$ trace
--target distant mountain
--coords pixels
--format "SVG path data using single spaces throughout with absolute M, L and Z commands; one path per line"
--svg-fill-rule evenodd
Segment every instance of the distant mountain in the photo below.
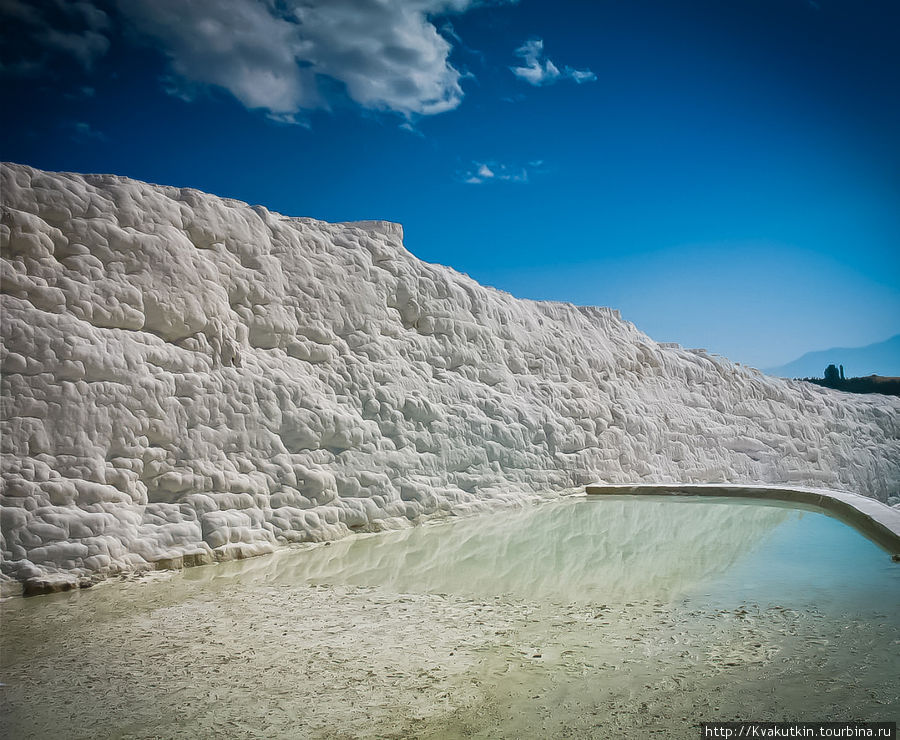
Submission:
M 793 361 L 781 366 L 765 369 L 764 372 L 770 375 L 791 378 L 814 377 L 822 377 L 825 369 L 829 364 L 844 365 L 845 378 L 859 377 L 875 374 L 883 376 L 900 376 L 900 333 L 887 340 L 862 347 L 848 348 L 836 348 L 808 353 Z

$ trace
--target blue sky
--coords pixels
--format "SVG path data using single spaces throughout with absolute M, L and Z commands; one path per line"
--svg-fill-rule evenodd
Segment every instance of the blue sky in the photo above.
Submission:
M 571 2 L 431 0 L 0 0 L 0 76 L 4 103 L 0 158 L 53 170 L 110 172 L 159 183 L 195 187 L 290 214 L 337 220 L 380 218 L 404 223 L 407 248 L 424 260 L 446 264 L 518 296 L 614 306 L 655 339 L 703 347 L 758 367 L 782 364 L 810 350 L 873 343 L 900 332 L 900 7 L 895 0 L 577 0 Z

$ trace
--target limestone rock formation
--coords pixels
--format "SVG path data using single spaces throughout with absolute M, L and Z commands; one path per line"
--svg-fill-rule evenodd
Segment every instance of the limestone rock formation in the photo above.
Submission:
M 523 300 L 484 286 L 446 267 L 422 263 L 403 247 L 401 226 L 384 222 L 332 223 L 286 216 L 193 190 L 155 186 L 119 177 L 48 173 L 18 165 L 2 165 L 2 573 L 8 591 L 16 581 L 67 584 L 155 564 L 174 565 L 256 554 L 290 542 L 326 539 L 505 505 L 599 480 L 610 482 L 780 482 L 849 489 L 885 500 L 900 488 L 900 399 L 850 395 L 771 377 L 705 353 L 655 343 L 610 309 Z

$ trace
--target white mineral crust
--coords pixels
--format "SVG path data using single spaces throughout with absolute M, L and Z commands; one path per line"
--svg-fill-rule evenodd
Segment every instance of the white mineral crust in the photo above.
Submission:
M 446 267 L 422 263 L 403 247 L 401 226 L 379 221 L 335 224 L 283 215 L 188 189 L 156 186 L 119 177 L 48 173 L 15 164 L 2 165 L 2 573 L 8 592 L 16 581 L 73 582 L 81 577 L 257 554 L 290 542 L 328 539 L 506 505 L 596 481 L 789 483 L 855 491 L 885 501 L 900 488 L 900 398 L 847 394 L 776 378 L 705 353 L 655 343 L 611 309 L 524 300 L 484 286 Z

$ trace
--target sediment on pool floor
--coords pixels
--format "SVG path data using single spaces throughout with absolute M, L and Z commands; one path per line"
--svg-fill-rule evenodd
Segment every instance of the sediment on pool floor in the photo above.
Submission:
M 126 572 L 97 572 L 87 576 L 74 577 L 67 574 L 51 575 L 27 579 L 20 582 L 9 582 L 4 584 L 4 597 L 17 596 L 29 597 L 90 588 L 109 579 L 135 577 L 155 571 L 178 571 L 183 569 L 247 559 L 268 555 L 278 551 L 274 548 L 263 548 L 238 545 L 232 545 L 207 551 L 198 551 L 176 555 L 149 562 L 145 566 L 135 568 Z

